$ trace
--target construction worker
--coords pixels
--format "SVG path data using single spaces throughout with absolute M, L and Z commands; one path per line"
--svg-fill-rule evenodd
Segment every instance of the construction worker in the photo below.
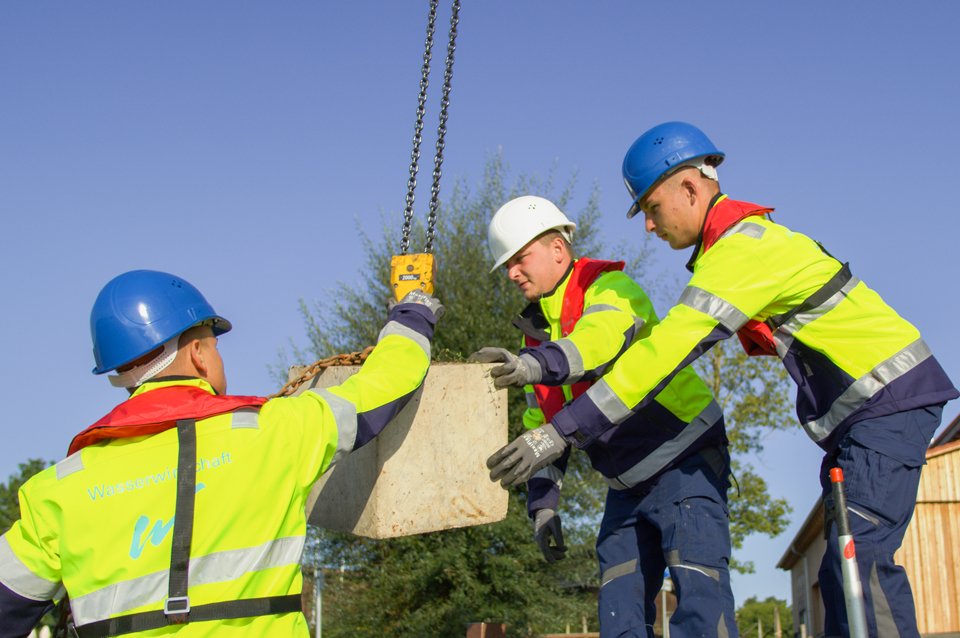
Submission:
M 825 629 L 827 636 L 849 635 L 832 508 L 829 468 L 842 467 L 870 636 L 918 636 L 912 594 L 904 570 L 892 561 L 914 509 L 919 479 L 928 443 L 940 423 L 943 404 L 959 394 L 915 328 L 818 243 L 770 220 L 772 209 L 731 199 L 720 191 L 717 168 L 724 156 L 700 129 L 684 122 L 668 122 L 643 133 L 626 152 L 622 171 L 632 202 L 627 217 L 643 212 L 647 228 L 675 249 L 694 247 L 688 266 L 693 275 L 679 300 L 649 338 L 635 341 L 600 382 L 554 417 L 551 424 L 562 440 L 583 447 L 615 425 L 618 412 L 643 410 L 684 367 L 717 342 L 737 334 L 749 354 L 778 356 L 798 386 L 797 413 L 804 430 L 826 452 L 820 474 L 829 538 L 818 578 L 826 610 Z M 532 473 L 543 464 L 539 459 L 524 471 Z
M 179 276 L 141 269 L 117 276 L 102 289 L 90 313 L 96 375 L 111 372 L 110 383 L 128 389 L 131 397 L 73 439 L 68 457 L 29 480 L 20 490 L 21 517 L 0 540 L 0 638 L 24 637 L 56 600 L 66 593 L 80 638 L 123 635 L 232 636 L 309 636 L 300 606 L 302 553 L 306 532 L 305 503 L 312 484 L 340 458 L 375 438 L 420 386 L 428 368 L 434 325 L 442 308 L 435 298 L 414 291 L 391 309 L 377 345 L 359 372 L 339 386 L 309 390 L 295 397 L 270 399 L 227 395 L 223 363 L 217 350 L 217 337 L 230 330 L 232 325 L 215 311 L 197 289 Z
M 601 637 L 651 636 L 656 614 L 655 602 L 667 568 L 676 587 L 678 605 L 670 623 L 672 636 L 736 636 L 735 610 L 729 577 L 730 542 L 727 500 L 729 461 L 723 415 L 710 390 L 691 368 L 685 367 L 642 411 L 617 411 L 614 427 L 581 445 L 609 487 L 597 541 L 601 585 L 598 604 Z M 648 297 L 639 285 L 623 272 L 624 263 L 573 257 L 571 243 L 575 225 L 550 200 L 525 195 L 507 202 L 496 212 L 488 228 L 489 247 L 495 261 L 491 273 L 502 266 L 529 303 L 513 324 L 522 331 L 525 346 L 518 356 L 503 348 L 484 348 L 473 355 L 474 360 L 502 363 L 490 371 L 497 387 L 526 387 L 528 407 L 522 420 L 529 432 L 496 455 L 546 459 L 537 472 L 495 471 L 490 475 L 506 488 L 527 480 L 528 504 L 535 539 L 548 563 L 561 559 L 565 551 L 558 505 L 570 448 L 550 423 L 565 402 L 596 386 L 595 381 L 621 364 L 616 359 L 632 344 L 654 333 L 659 320 Z

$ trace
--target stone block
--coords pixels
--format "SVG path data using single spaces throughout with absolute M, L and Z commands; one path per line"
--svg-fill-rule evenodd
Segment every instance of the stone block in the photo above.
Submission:
M 307 503 L 308 521 L 320 527 L 377 539 L 382 539 L 496 522 L 506 517 L 509 494 L 490 480 L 484 459 L 507 443 L 507 391 L 494 388 L 487 371 L 496 364 L 433 364 L 421 389 L 376 439 L 339 461 L 315 484 Z M 337 385 L 359 370 L 359 366 L 330 366 L 299 390 Z

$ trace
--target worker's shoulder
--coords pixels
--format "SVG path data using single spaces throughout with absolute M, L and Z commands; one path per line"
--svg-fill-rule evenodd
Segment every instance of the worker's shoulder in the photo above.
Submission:
M 263 404 L 258 411 L 258 424 L 268 430 L 272 430 L 285 425 L 315 418 L 316 412 L 328 409 L 329 403 L 333 398 L 330 388 L 309 387 L 296 395 L 281 397 L 273 397 Z
M 754 216 L 746 218 L 730 227 L 717 239 L 715 243 L 701 254 L 697 260 L 699 266 L 732 260 L 738 262 L 770 258 L 782 258 L 784 250 L 789 250 L 798 239 L 809 242 L 809 239 L 785 226 L 775 222 L 763 216 Z
M 621 270 L 612 270 L 601 273 L 587 288 L 587 293 L 593 292 L 616 291 L 627 293 L 631 295 L 636 294 L 646 296 L 643 286 L 627 273 Z

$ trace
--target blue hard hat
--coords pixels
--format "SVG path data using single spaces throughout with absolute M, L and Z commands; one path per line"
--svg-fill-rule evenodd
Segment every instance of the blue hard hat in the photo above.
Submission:
M 622 174 L 633 203 L 627 214 L 627 218 L 632 218 L 640 209 L 639 202 L 656 183 L 675 166 L 693 159 L 707 156 L 708 163 L 717 166 L 722 162 L 725 154 L 717 149 L 702 131 L 693 125 L 683 122 L 667 122 L 651 128 L 637 139 L 628 150 L 623 161 Z
M 172 274 L 148 270 L 134 270 L 117 276 L 105 285 L 97 297 L 91 312 L 90 323 L 95 363 L 94 374 L 103 374 L 136 360 L 193 326 L 209 320 L 215 335 L 223 334 L 232 328 L 230 322 L 218 315 L 198 290 L 188 282 Z

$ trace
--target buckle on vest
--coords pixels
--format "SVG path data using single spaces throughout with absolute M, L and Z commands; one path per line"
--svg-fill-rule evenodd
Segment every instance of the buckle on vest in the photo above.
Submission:
M 188 596 L 172 597 L 166 600 L 164 606 L 164 613 L 167 619 L 170 624 L 184 624 L 188 623 L 189 613 L 191 609 Z

